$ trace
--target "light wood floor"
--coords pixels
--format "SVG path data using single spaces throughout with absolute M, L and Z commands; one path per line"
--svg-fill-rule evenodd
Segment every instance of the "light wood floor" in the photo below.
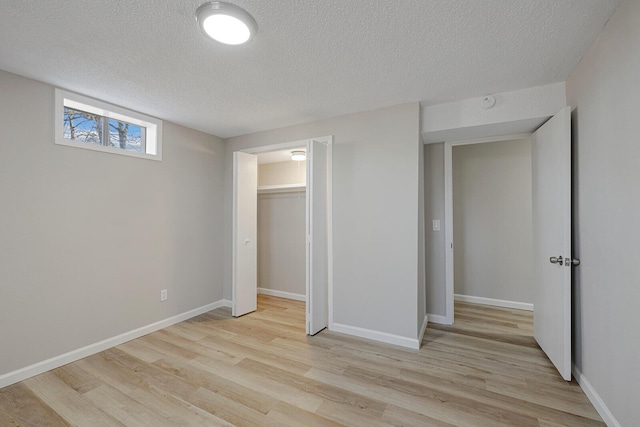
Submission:
M 262 426 L 379 425 L 412 426 L 588 426 L 604 424 L 577 384 L 564 382 L 531 337 L 532 318 L 530 313 L 516 310 L 491 308 L 456 301 L 456 324 L 452 327 L 429 325 L 421 350 L 411 350 L 349 337 L 325 331 L 314 337 L 306 337 L 304 331 L 304 303 L 260 295 L 258 312 L 236 319 L 231 318 L 229 309 L 219 309 L 0 390 L 0 426 L 64 426 L 68 425 L 187 426 L 232 425 Z

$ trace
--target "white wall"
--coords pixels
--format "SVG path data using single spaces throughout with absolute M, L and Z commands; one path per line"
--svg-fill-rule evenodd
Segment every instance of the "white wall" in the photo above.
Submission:
M 425 214 L 425 237 L 426 247 L 425 251 L 426 287 L 426 310 L 430 315 L 445 316 L 446 312 L 445 289 L 445 235 L 444 166 L 444 143 L 430 144 L 424 146 L 424 176 L 425 182 L 424 186 Z M 432 220 L 441 220 L 441 231 L 433 231 Z M 430 321 L 434 320 L 434 316 L 430 316 Z
M 306 161 L 286 161 L 284 162 L 267 163 L 259 165 L 258 184 L 260 186 L 292 184 L 304 184 L 306 181 Z
M 231 200 L 231 156 L 237 150 L 334 134 L 333 169 L 334 323 L 395 335 L 415 341 L 417 335 L 418 250 L 419 204 L 419 130 L 420 110 L 418 102 L 323 120 L 301 125 L 232 138 L 227 141 L 226 163 L 227 167 L 226 201 Z M 225 295 L 231 295 L 231 259 L 226 257 Z M 228 249 L 231 244 L 231 208 L 227 203 L 225 226 L 227 230 L 226 242 Z
M 565 106 L 566 96 L 564 83 L 560 82 L 547 85 L 494 94 L 496 101 L 495 105 L 489 109 L 485 109 L 480 106 L 482 98 L 474 98 L 453 102 L 423 107 L 423 137 L 426 142 L 456 141 L 502 135 L 530 132 L 534 130 Z
M 0 375 L 93 343 L 222 299 L 223 217 L 223 142 L 218 138 L 165 122 L 164 127 L 163 162 L 159 162 L 62 146 L 54 144 L 54 87 L 0 71 L 0 235 Z M 160 289 L 168 289 L 169 301 L 160 303 Z
M 306 196 L 304 190 L 296 192 L 259 194 L 258 199 L 258 287 L 273 290 L 297 294 L 301 296 L 306 295 L 306 250 L 305 246 L 306 214 Z
M 573 107 L 573 138 L 574 160 L 573 186 L 574 236 L 574 253 L 583 263 L 575 270 L 574 297 L 574 357 L 576 366 L 584 375 L 622 426 L 640 425 L 640 406 L 638 400 L 640 349 L 640 265 L 639 259 L 640 224 L 637 219 L 640 208 L 640 150 L 638 126 L 640 115 L 640 1 L 623 1 L 587 54 L 567 82 L 568 103 Z
M 306 296 L 306 232 L 306 196 L 305 189 L 292 192 L 262 193 L 258 195 L 258 287 L 266 289 L 296 294 L 300 296 Z M 258 180 L 260 186 L 304 183 L 306 179 L 306 162 L 287 161 L 258 165 Z
M 532 303 L 532 200 L 531 177 L 531 140 L 524 139 L 452 146 L 453 175 L 454 253 L 454 293 L 464 295 L 526 303 Z

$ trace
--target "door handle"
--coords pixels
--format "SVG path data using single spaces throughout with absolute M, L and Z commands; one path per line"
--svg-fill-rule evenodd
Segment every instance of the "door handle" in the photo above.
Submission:
M 557 256 L 559 257 L 550 257 L 550 263 L 555 264 L 564 265 L 567 267 L 575 266 L 579 266 L 580 264 L 580 259 L 566 257 L 568 258 L 564 258 L 561 256 Z
M 558 264 L 562 266 L 563 264 L 563 257 L 561 256 L 557 257 L 550 257 L 550 263 L 554 264 Z

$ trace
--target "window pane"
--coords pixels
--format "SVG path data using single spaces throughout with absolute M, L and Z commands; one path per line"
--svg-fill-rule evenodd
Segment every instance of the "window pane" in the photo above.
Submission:
M 113 119 L 109 119 L 109 140 L 111 146 L 127 150 L 143 153 L 145 153 L 145 129 L 144 127 Z
M 162 160 L 161 146 L 162 126 L 162 121 L 148 116 L 75 94 L 56 89 L 55 93 L 56 103 L 60 106 L 55 109 L 56 144 L 155 160 Z
M 64 123 L 63 134 L 64 138 L 74 140 L 79 142 L 83 142 L 100 145 L 102 140 L 102 125 L 101 116 L 86 112 L 69 108 L 64 106 Z
M 87 143 L 101 145 L 106 145 L 134 152 L 145 153 L 146 127 L 137 125 L 113 119 L 109 119 L 103 116 L 68 107 L 64 107 L 64 123 L 63 134 L 64 138 Z M 108 134 L 103 131 L 107 130 Z

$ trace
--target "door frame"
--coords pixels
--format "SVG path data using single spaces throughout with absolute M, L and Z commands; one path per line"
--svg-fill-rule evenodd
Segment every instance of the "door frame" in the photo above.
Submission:
M 309 142 L 312 140 L 327 144 L 327 234 L 327 244 L 328 248 L 327 253 L 327 270 L 328 278 L 327 282 L 328 292 L 327 300 L 328 322 L 328 329 L 333 331 L 333 219 L 332 215 L 333 211 L 333 198 L 332 189 L 333 185 L 332 160 L 333 138 L 332 134 L 327 136 L 317 137 L 281 143 L 257 146 L 255 147 L 237 150 L 246 153 L 256 155 L 269 152 L 303 147 L 307 147 Z M 305 311 L 307 317 L 309 300 L 308 289 L 306 289 L 306 307 Z M 235 283 L 232 282 L 232 296 L 234 293 L 234 289 Z M 308 326 L 308 319 L 305 319 L 305 325 Z M 311 208 L 306 206 L 305 211 Z M 308 216 L 308 211 L 304 213 Z
M 454 146 L 468 145 L 502 141 L 527 138 L 531 136 L 532 132 L 521 133 L 454 141 L 445 141 L 444 146 L 445 213 L 445 316 L 439 316 L 430 314 L 429 317 L 430 322 L 451 325 L 454 323 L 454 258 L 453 235 L 454 231 L 453 216 L 453 167 L 452 150 Z

